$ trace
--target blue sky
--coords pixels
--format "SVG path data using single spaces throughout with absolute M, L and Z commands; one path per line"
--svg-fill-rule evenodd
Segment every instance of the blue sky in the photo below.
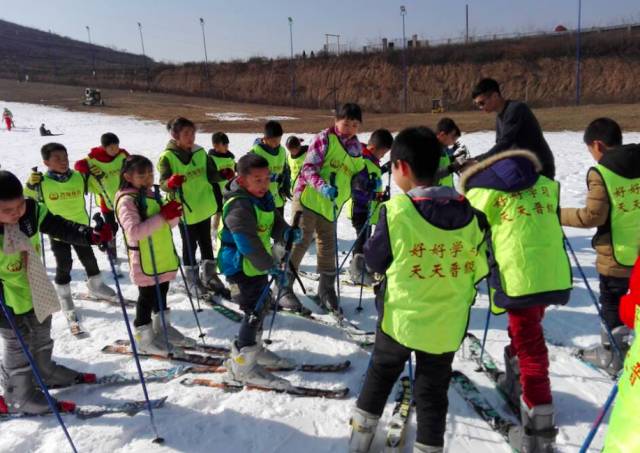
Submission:
M 402 38 L 401 4 L 407 6 L 406 29 L 408 37 L 414 34 L 433 40 L 463 36 L 465 27 L 464 8 L 467 3 L 470 9 L 470 35 L 551 30 L 560 23 L 571 29 L 577 25 L 577 0 L 451 0 L 445 1 L 423 0 L 325 0 L 321 2 L 304 0 L 171 0 L 46 0 L 7 2 L 2 9 L 1 19 L 87 41 L 86 25 L 90 25 L 93 42 L 141 54 L 137 21 L 142 22 L 146 53 L 155 59 L 175 62 L 203 60 L 202 37 L 199 18 L 204 18 L 209 60 L 245 59 L 252 56 L 280 56 L 289 54 L 289 38 L 288 15 L 294 18 L 294 52 L 317 50 L 323 46 L 325 33 L 341 34 L 341 43 L 357 48 L 385 37 Z M 599 26 L 640 21 L 640 0 L 582 0 L 583 26 Z

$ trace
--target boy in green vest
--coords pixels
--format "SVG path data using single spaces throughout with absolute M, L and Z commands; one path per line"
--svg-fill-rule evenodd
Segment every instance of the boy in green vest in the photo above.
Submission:
M 99 206 L 105 220 L 112 228 L 114 232 L 114 239 L 109 245 L 114 257 L 118 255 L 115 239 L 115 234 L 119 228 L 115 217 L 113 203 L 120 184 L 120 173 L 124 160 L 128 157 L 129 153 L 119 146 L 120 141 L 116 134 L 108 132 L 100 137 L 101 146 L 92 148 L 87 157 L 76 162 L 74 166 L 75 170 L 83 174 L 88 181 L 87 187 L 89 192 L 95 195 L 96 204 Z M 119 263 L 116 259 L 116 268 L 119 274 Z
M 629 347 L 629 330 L 621 321 L 618 311 L 620 299 L 627 292 L 631 270 L 637 256 L 640 237 L 640 146 L 636 144 L 622 145 L 622 132 L 619 125 L 611 118 L 598 118 L 590 123 L 584 132 L 584 142 L 597 164 L 587 172 L 587 197 L 586 206 L 582 208 L 561 208 L 561 221 L 563 225 L 580 228 L 598 228 L 592 242 L 596 250 L 596 266 L 600 281 L 600 302 L 604 320 L 624 356 Z M 585 360 L 615 376 L 622 367 L 624 358 L 619 356 L 612 347 L 606 330 L 601 328 L 601 344 L 579 352 Z
M 25 195 L 42 202 L 50 212 L 63 218 L 84 225 L 89 225 L 89 217 L 86 210 L 84 193 L 87 182 L 81 173 L 70 170 L 67 149 L 60 143 L 47 143 L 41 149 L 41 154 L 44 164 L 48 170 L 44 175 L 39 172 L 33 172 L 30 176 L 26 185 Z M 71 280 L 72 259 L 71 250 L 72 246 L 87 273 L 87 286 L 89 294 L 99 299 L 113 301 L 117 299 L 115 291 L 104 283 L 93 251 L 90 246 L 66 243 L 51 236 L 50 240 L 51 248 L 56 260 L 56 271 L 55 280 L 56 290 L 64 312 L 69 322 L 78 322 L 72 297 L 70 284 Z
M 387 200 L 389 195 L 383 188 L 382 177 L 383 171 L 380 165 L 380 161 L 389 151 L 393 143 L 393 135 L 386 129 L 377 129 L 371 135 L 366 146 L 363 147 L 363 157 L 366 167 L 352 179 L 351 186 L 351 200 L 347 201 L 345 207 L 355 230 L 356 238 L 353 248 L 353 258 L 349 267 L 349 277 L 355 283 L 360 284 L 361 280 L 368 287 L 374 283 L 374 275 L 366 269 L 363 251 L 364 245 L 371 234 L 371 226 L 377 223 L 381 203 Z
M 226 189 L 227 184 L 235 177 L 235 172 L 236 166 L 234 154 L 229 151 L 229 137 L 223 132 L 215 132 L 212 136 L 212 142 L 213 148 L 209 150 L 208 154 L 214 162 L 221 175 L 224 179 L 218 183 L 219 189 L 215 194 L 218 198 L 216 200 L 218 209 L 213 218 L 211 231 L 212 237 L 216 238 L 218 233 L 220 222 L 223 203 L 222 195 Z M 214 257 L 216 249 L 216 242 L 214 238 L 213 247 Z
M 442 149 L 434 133 L 424 126 L 404 129 L 396 137 L 391 150 L 391 158 L 394 181 L 404 193 L 392 198 L 382 206 L 375 232 L 364 246 L 367 267 L 385 276 L 376 295 L 379 317 L 375 344 L 363 386 L 351 419 L 350 452 L 368 452 L 389 394 L 413 352 L 417 355 L 413 390 L 417 411 L 418 428 L 414 452 L 440 453 L 444 451 L 444 437 L 448 404 L 447 393 L 451 376 L 453 358 L 463 339 L 467 328 L 471 306 L 475 301 L 477 283 L 487 274 L 485 232 L 482 219 L 465 198 L 449 187 L 433 185 Z
M 287 163 L 287 157 L 285 149 L 281 146 L 281 142 L 283 134 L 283 128 L 279 122 L 271 120 L 265 123 L 263 137 L 256 140 L 250 151 L 263 157 L 269 162 L 269 166 L 271 173 L 271 180 L 270 191 L 274 198 L 275 205 L 282 215 L 284 214 L 284 208 L 286 193 L 290 191 L 285 186 L 285 178 Z
M 295 188 L 301 170 L 304 163 L 309 146 L 307 145 L 302 145 L 303 139 L 296 136 L 289 136 L 286 142 L 286 148 L 289 153 L 287 158 L 288 180 L 289 193 L 287 197 L 291 199 L 291 188 Z
M 572 286 L 571 266 L 563 242 L 564 237 L 559 217 L 559 204 L 560 188 L 558 183 L 541 174 L 543 167 L 536 155 L 529 151 L 511 150 L 494 155 L 472 166 L 461 175 L 460 186 L 473 207 L 485 215 L 491 230 L 490 274 L 489 279 L 492 311 L 497 314 L 507 313 L 510 342 L 504 350 L 506 372 L 498 384 L 513 406 L 520 408 L 522 424 L 509 432 L 510 444 L 515 450 L 535 453 L 553 451 L 557 431 L 554 422 L 554 411 L 549 374 L 549 359 L 542 326 L 545 310 L 548 305 L 563 305 L 568 303 Z
M 234 382 L 279 388 L 290 387 L 290 382 L 269 372 L 264 367 L 290 367 L 295 365 L 289 360 L 280 357 L 265 348 L 262 341 L 263 319 L 272 302 L 268 289 L 270 277 L 280 279 L 285 277 L 285 272 L 275 264 L 271 240 L 284 242 L 292 235 L 292 241 L 300 241 L 300 230 L 290 228 L 275 205 L 270 189 L 271 171 L 268 160 L 254 153 L 248 153 L 238 160 L 238 178 L 231 182 L 225 196 L 223 211 L 223 228 L 220 234 L 221 248 L 219 254 L 220 267 L 231 285 L 232 298 L 245 313 L 236 339 L 233 343 L 231 355 L 226 364 L 229 370 L 226 378 Z
M 302 211 L 301 226 L 303 233 L 303 241 L 292 249 L 291 262 L 297 270 L 314 237 L 316 238 L 317 270 L 320 275 L 318 290 L 319 303 L 328 311 L 339 312 L 339 303 L 334 286 L 336 277 L 336 244 L 335 239 L 337 217 L 346 201 L 351 197 L 351 179 L 365 168 L 361 144 L 356 134 L 362 122 L 362 111 L 356 103 L 347 103 L 337 109 L 334 126 L 323 131 L 315 137 L 309 148 L 295 188 L 293 212 Z M 288 279 L 289 285 L 283 289 L 283 295 L 279 302 L 280 306 L 299 311 L 303 308 L 292 289 L 292 279 Z
M 217 275 L 217 265 L 214 257 L 211 233 L 211 218 L 218 211 L 217 201 L 220 197 L 220 188 L 218 183 L 225 180 L 218 170 L 214 161 L 201 146 L 195 144 L 196 125 L 186 118 L 178 117 L 171 121 L 170 126 L 171 139 L 160 156 L 157 166 L 160 176 L 160 185 L 163 190 L 179 200 L 183 206 L 183 220 L 179 225 L 182 242 L 182 261 L 185 265 L 185 272 L 188 281 L 184 283 L 194 289 L 196 284 L 204 290 L 209 290 L 224 297 L 229 297 L 229 292 Z M 194 254 L 199 247 L 201 262 L 199 267 Z
M 24 340 L 46 385 L 52 387 L 62 387 L 74 384 L 95 382 L 95 375 L 80 373 L 58 364 L 52 359 L 53 343 L 51 336 L 51 314 L 59 309 L 59 304 L 40 257 L 40 231 L 67 243 L 85 246 L 107 243 L 113 236 L 108 223 L 97 231 L 88 226 L 67 220 L 50 212 L 46 206 L 31 199 L 25 199 L 20 181 L 10 172 L 0 170 L 0 278 L 3 303 L 14 319 L 16 326 Z M 45 396 L 35 383 L 30 364 L 10 323 L 0 310 L 0 335 L 2 347 L 0 371 L 4 397 L 8 411 L 32 414 L 41 414 L 50 411 Z
M 452 118 L 444 117 L 437 123 L 436 130 L 437 137 L 442 146 L 442 153 L 438 171 L 436 175 L 440 185 L 446 185 L 450 187 L 454 187 L 454 183 L 453 174 L 459 172 L 469 158 L 469 153 L 465 145 L 458 142 L 462 132 Z

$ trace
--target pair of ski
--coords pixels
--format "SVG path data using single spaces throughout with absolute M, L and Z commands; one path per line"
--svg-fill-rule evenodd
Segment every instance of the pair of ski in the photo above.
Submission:
M 357 326 L 343 319 L 341 324 L 338 322 L 331 322 L 320 318 L 316 315 L 312 313 L 300 312 L 292 311 L 284 309 L 279 309 L 279 312 L 285 315 L 299 317 L 327 327 L 337 327 L 347 334 L 347 336 L 357 344 L 364 349 L 370 349 L 375 340 L 375 332 L 363 330 Z M 231 321 L 238 323 L 242 321 L 244 314 L 236 308 L 232 308 L 227 304 L 223 303 L 218 297 L 210 297 L 204 301 L 213 308 L 217 312 Z
M 365 283 L 361 285 L 359 281 L 353 280 L 349 274 L 344 274 L 342 271 L 340 274 L 340 283 L 352 287 L 363 287 L 364 289 L 373 291 L 373 286 Z M 313 281 L 319 281 L 320 275 L 315 272 L 310 272 L 297 270 L 300 276 Z

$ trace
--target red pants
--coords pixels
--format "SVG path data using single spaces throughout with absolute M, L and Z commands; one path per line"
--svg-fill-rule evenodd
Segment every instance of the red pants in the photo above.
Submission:
M 9 117 L 5 117 L 5 123 L 8 130 L 11 130 L 12 122 L 11 118 Z
M 526 404 L 530 407 L 552 403 L 550 381 L 548 373 L 549 365 L 548 352 L 543 334 L 542 321 L 546 306 L 536 306 L 534 307 L 508 310 L 508 332 L 511 339 L 510 350 L 512 356 L 518 355 L 520 370 L 520 380 L 523 398 Z

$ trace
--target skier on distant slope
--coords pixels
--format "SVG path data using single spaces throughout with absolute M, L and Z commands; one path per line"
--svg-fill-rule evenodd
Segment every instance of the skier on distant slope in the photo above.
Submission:
M 13 119 L 13 115 L 11 111 L 7 108 L 4 108 L 2 116 L 3 120 L 4 121 L 6 126 L 9 131 L 15 126 Z

